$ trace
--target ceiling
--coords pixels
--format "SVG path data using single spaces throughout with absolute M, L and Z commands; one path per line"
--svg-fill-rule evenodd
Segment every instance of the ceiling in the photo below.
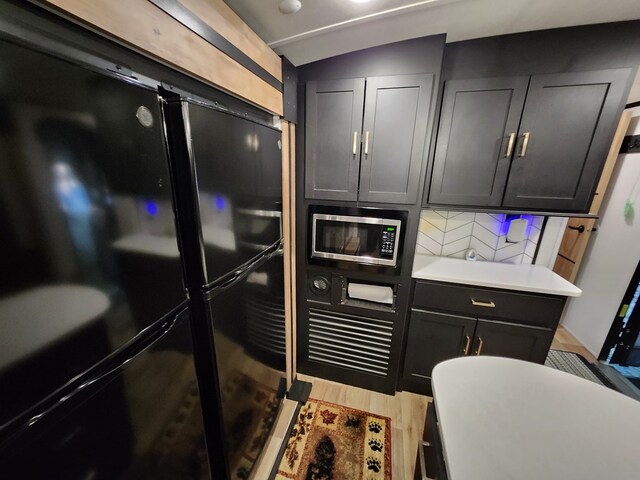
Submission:
M 302 8 L 298 13 L 286 15 L 278 11 L 279 0 L 224 0 L 230 7 L 279 54 L 283 54 L 296 66 L 348 52 L 382 44 L 446 32 L 448 42 L 519 32 L 588 24 L 640 19 L 640 0 L 379 0 L 357 3 L 351 0 L 302 0 Z

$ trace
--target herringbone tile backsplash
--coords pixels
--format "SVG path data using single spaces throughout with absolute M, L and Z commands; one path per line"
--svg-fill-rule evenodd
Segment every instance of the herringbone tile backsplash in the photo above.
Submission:
M 475 249 L 479 260 L 519 264 L 532 264 L 542 232 L 544 223 L 544 216 L 522 215 L 529 221 L 525 240 L 517 243 L 507 243 L 506 237 L 510 221 L 505 214 L 463 212 L 425 209 L 421 213 L 421 218 L 417 244 L 417 253 L 460 258 L 465 258 L 465 252 L 470 248 Z

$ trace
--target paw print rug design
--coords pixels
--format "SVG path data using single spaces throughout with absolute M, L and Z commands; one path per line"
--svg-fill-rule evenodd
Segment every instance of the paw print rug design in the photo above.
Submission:
M 326 402 L 310 399 L 300 410 L 280 464 L 276 480 L 292 479 L 297 480 L 368 480 L 391 479 L 391 422 L 390 418 Z

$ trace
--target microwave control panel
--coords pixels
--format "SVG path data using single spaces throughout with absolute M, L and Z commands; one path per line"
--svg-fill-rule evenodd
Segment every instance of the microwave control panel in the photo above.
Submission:
M 384 226 L 382 230 L 381 238 L 380 253 L 381 257 L 386 258 L 392 258 L 394 254 L 396 241 L 397 230 L 397 226 Z

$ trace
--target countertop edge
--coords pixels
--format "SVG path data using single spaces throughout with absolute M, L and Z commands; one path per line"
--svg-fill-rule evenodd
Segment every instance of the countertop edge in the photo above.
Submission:
M 577 291 L 562 290 L 545 288 L 544 287 L 528 286 L 509 284 L 499 283 L 488 281 L 463 279 L 457 278 L 449 278 L 436 275 L 422 274 L 412 273 L 412 278 L 419 280 L 428 280 L 461 285 L 470 285 L 491 288 L 514 291 L 519 291 L 571 297 L 580 297 L 583 291 L 576 287 Z
M 467 285 L 513 291 L 527 292 L 568 297 L 580 297 L 583 291 L 544 265 L 510 265 L 502 263 L 482 262 L 482 267 L 478 271 L 479 265 L 461 260 L 443 257 L 423 256 L 416 255 L 411 276 L 418 280 L 427 280 L 462 285 Z M 514 269 L 505 275 L 505 270 Z

